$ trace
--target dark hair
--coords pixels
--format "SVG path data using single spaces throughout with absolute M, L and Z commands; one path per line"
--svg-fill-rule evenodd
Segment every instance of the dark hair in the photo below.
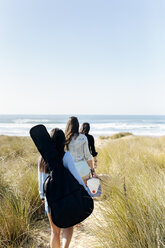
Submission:
M 60 129 L 59 128 L 55 128 L 50 131 L 50 136 L 53 141 L 54 144 L 56 149 L 59 156 L 60 161 L 62 161 L 65 151 L 64 152 L 65 141 L 65 137 L 64 132 Z M 48 165 L 41 156 L 40 167 L 40 171 L 47 173 L 49 173 L 50 172 L 48 166 Z
M 73 117 L 70 117 L 67 123 L 65 131 L 66 145 L 67 151 L 68 149 L 68 145 L 70 142 L 72 137 L 76 134 L 78 137 L 79 133 L 79 122 L 77 118 L 78 117 L 71 116 Z
M 80 133 L 84 134 L 88 134 L 90 129 L 90 124 L 88 123 L 83 123 L 80 130 Z

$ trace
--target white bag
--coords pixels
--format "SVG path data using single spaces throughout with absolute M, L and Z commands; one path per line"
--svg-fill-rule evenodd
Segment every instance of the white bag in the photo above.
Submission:
M 92 178 L 87 180 L 87 185 L 91 193 L 92 194 L 96 194 L 98 191 L 100 184 L 100 179 L 96 178 Z

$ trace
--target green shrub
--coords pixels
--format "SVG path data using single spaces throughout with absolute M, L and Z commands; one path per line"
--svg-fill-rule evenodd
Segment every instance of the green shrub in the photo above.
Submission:
M 109 136 L 100 136 L 98 137 L 102 140 L 109 139 Z
M 132 133 L 126 132 L 122 132 L 115 134 L 109 137 L 109 138 L 114 139 L 116 139 L 128 136 L 132 135 Z

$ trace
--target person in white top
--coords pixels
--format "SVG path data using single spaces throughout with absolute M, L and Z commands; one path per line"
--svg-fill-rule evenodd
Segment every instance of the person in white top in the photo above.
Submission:
M 79 133 L 79 123 L 77 117 L 71 116 L 73 117 L 70 117 L 67 123 L 65 131 L 66 145 L 66 150 L 70 152 L 74 160 L 75 164 L 76 167 L 80 175 L 84 181 L 85 185 L 87 184 L 87 180 L 89 179 L 90 175 L 91 172 L 94 178 L 96 176 L 95 171 L 95 170 L 93 167 L 92 161 L 92 157 L 89 150 L 87 137 L 83 134 Z
M 60 248 L 60 235 L 61 229 L 55 225 L 52 221 L 51 217 L 48 210 L 48 204 L 45 196 L 43 192 L 43 184 L 50 172 L 48 166 L 42 157 L 39 158 L 38 166 L 38 170 L 39 190 L 40 197 L 45 203 L 45 210 L 47 213 L 51 227 L 51 232 L 50 247 L 53 248 Z M 50 135 L 56 147 L 60 160 L 62 160 L 64 167 L 68 169 L 80 184 L 83 185 L 86 190 L 87 190 L 86 186 L 85 186 L 84 182 L 77 171 L 76 167 L 75 167 L 73 159 L 70 153 L 71 152 L 66 152 L 64 151 L 65 141 L 65 136 L 63 131 L 57 128 L 51 131 Z M 64 228 L 62 231 L 62 248 L 68 248 L 71 241 L 72 236 L 73 232 L 73 227 L 68 227 L 70 228 Z

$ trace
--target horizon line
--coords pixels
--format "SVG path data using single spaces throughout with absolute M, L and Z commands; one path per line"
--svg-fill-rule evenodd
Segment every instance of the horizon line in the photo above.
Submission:
M 76 113 L 70 114 L 56 114 L 58 113 L 52 114 L 53 113 L 49 114 L 42 113 L 38 114 L 36 114 L 32 113 L 34 114 L 20 113 L 13 113 L 15 114 L 7 113 L 8 114 L 4 113 L 6 114 L 2 113 L 2 114 L 0 112 L 0 115 L 26 115 L 26 116 L 31 115 L 31 116 L 33 115 L 37 116 L 38 115 L 43 115 L 47 116 L 50 115 L 48 116 L 53 115 L 51 116 L 56 115 L 58 115 L 63 116 L 61 115 L 65 116 L 63 115 L 68 116 L 77 116 L 75 115 L 81 116 L 85 115 L 100 116 L 165 116 L 165 114 L 80 114 Z

